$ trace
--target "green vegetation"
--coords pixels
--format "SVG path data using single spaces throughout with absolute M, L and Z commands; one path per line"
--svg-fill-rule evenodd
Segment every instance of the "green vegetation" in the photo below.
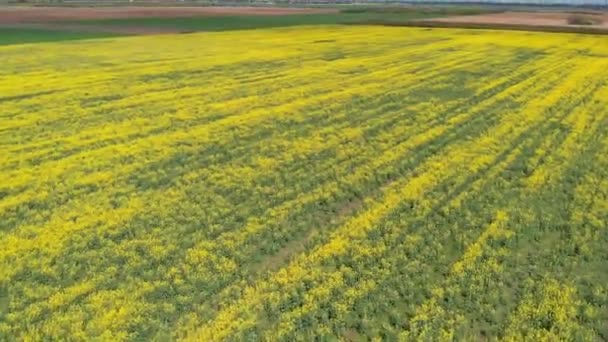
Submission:
M 142 18 L 120 19 L 110 19 L 87 21 L 79 21 L 78 24 L 93 25 L 104 25 L 128 27 L 170 28 L 185 31 L 222 31 L 267 28 L 310 25 L 345 24 L 358 24 L 372 22 L 398 23 L 413 19 L 436 17 L 438 15 L 427 12 L 408 11 L 406 12 L 372 11 L 354 12 L 346 11 L 341 13 L 327 14 L 311 14 L 276 16 L 233 16 L 211 17 L 171 18 Z
M 36 28 L 0 28 L 0 45 L 20 44 L 59 41 L 98 38 L 116 36 L 118 34 L 102 32 L 90 32 L 70 31 Z

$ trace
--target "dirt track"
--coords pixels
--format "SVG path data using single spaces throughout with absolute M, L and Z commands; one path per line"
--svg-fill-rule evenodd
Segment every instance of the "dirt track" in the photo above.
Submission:
M 325 13 L 332 13 L 338 11 L 333 9 L 276 8 L 260 7 L 114 7 L 96 8 L 92 7 L 76 8 L 46 7 L 0 7 L 0 24 L 44 23 L 60 21 L 106 19 L 138 18 L 147 17 L 159 17 L 168 18 L 202 16 L 252 15 L 279 15 Z
M 568 25 L 567 18 L 573 13 L 559 12 L 506 12 L 504 13 L 464 16 L 459 16 L 431 19 L 427 21 L 450 23 L 467 24 L 502 25 L 511 25 L 537 27 L 583 27 L 603 29 L 608 29 L 608 13 L 595 12 L 597 13 L 584 14 L 587 16 L 592 16 L 604 22 L 597 25 L 582 26 Z

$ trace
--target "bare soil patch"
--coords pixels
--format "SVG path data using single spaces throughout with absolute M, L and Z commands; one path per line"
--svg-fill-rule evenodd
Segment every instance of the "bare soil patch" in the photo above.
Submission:
M 481 15 L 459 16 L 431 19 L 425 20 L 436 23 L 484 25 L 489 27 L 496 26 L 501 27 L 505 26 L 524 27 L 552 27 L 559 28 L 578 27 L 593 28 L 608 31 L 608 13 L 604 12 L 587 12 L 583 15 L 594 19 L 595 25 L 572 25 L 568 22 L 573 13 L 567 12 L 504 12 L 506 13 L 485 14 Z
M 108 19 L 145 18 L 171 18 L 205 16 L 255 15 L 278 15 L 329 13 L 334 13 L 338 11 L 334 9 L 290 8 L 250 7 L 147 7 L 128 7 L 83 7 L 79 8 L 43 7 L 8 7 L 0 8 L 0 24 L 44 23 L 62 21 Z

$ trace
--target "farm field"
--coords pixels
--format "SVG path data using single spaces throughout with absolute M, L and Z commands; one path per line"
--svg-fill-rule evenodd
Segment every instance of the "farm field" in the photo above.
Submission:
M 36 28 L 26 28 L 0 27 L 0 46 L 5 45 L 18 44 L 63 41 L 64 41 L 99 38 L 117 36 L 120 34 L 114 34 L 107 32 L 86 32 L 70 30 L 51 30 Z
M 497 31 L 366 26 L 305 26 L 299 27 L 172 35 L 110 38 L 0 47 L 0 321 L 0 340 L 199 340 L 370 340 L 570 340 L 608 340 L 608 38 L 604 36 Z
M 494 13 L 497 9 L 462 6 L 455 7 L 435 6 L 403 6 L 399 7 L 381 6 L 347 6 L 340 9 L 332 8 L 262 7 L 166 6 L 143 6 L 78 7 L 44 7 L 0 6 L 0 45 L 84 39 L 119 36 L 188 33 L 204 31 L 219 31 L 338 24 L 348 25 L 363 24 L 403 24 L 412 20 L 436 18 L 448 16 Z

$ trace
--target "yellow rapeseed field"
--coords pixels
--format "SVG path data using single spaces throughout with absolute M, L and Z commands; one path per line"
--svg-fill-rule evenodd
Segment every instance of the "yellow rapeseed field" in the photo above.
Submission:
M 0 46 L 0 341 L 240 340 L 410 340 L 414 341 L 502 339 L 512 341 L 607 340 L 608 332 L 608 37 L 570 34 L 351 26 L 305 27 Z

